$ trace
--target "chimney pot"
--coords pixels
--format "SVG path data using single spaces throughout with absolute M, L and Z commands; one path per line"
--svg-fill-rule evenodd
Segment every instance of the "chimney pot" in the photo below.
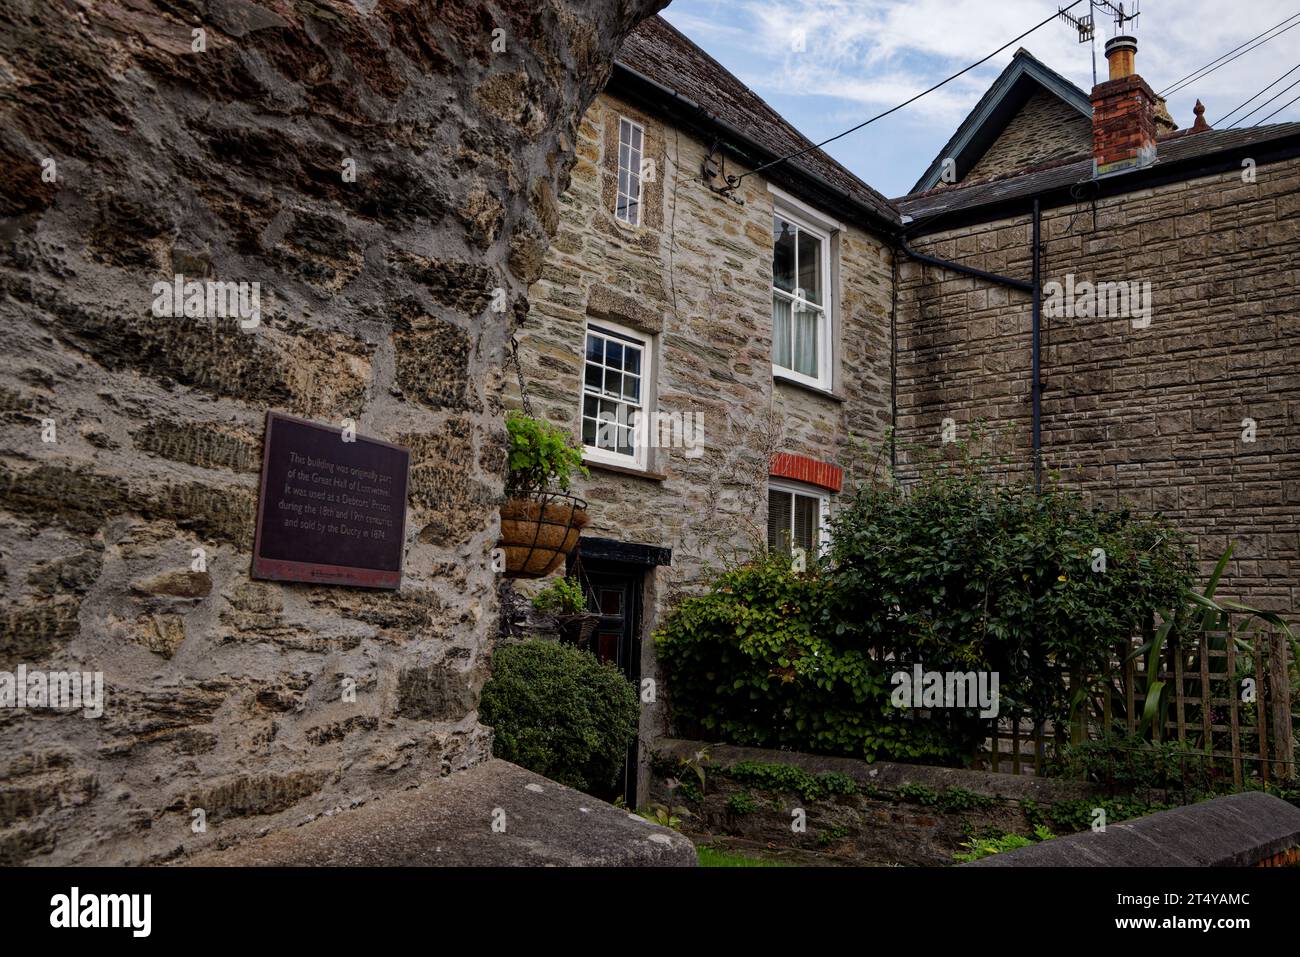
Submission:
M 1135 57 L 1137 50 L 1137 41 L 1135 37 L 1125 35 L 1112 38 L 1105 44 L 1105 55 L 1109 64 L 1109 80 L 1123 79 L 1135 73 Z

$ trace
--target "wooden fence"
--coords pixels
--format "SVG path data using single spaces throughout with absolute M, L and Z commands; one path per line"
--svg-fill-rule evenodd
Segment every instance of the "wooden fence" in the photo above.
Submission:
M 1193 641 L 1166 645 L 1153 677 L 1147 674 L 1147 656 L 1133 654 L 1148 638 L 1137 637 L 1117 648 L 1106 673 L 1089 683 L 1087 701 L 1072 726 L 1056 726 L 1014 714 L 998 717 L 976 758 L 977 765 L 998 773 L 1043 774 L 1063 743 L 1101 737 L 1105 732 L 1133 734 L 1140 729 L 1151 677 L 1165 685 L 1164 702 L 1159 719 L 1151 722 L 1151 736 L 1155 741 L 1176 742 L 1189 753 L 1184 760 L 1203 764 L 1185 771 L 1185 777 L 1231 779 L 1234 785 L 1294 780 L 1296 773 L 1290 647 L 1285 635 L 1262 632 L 1244 634 L 1228 630 L 1203 632 Z

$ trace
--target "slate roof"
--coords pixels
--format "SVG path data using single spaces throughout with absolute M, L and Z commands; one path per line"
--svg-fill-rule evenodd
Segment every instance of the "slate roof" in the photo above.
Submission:
M 1039 169 L 1022 171 L 994 179 L 943 187 L 893 200 L 904 214 L 918 222 L 941 215 L 978 212 L 982 207 L 991 207 L 1092 182 L 1092 156 L 1078 155 Z M 1210 160 L 1217 155 L 1225 156 L 1248 148 L 1277 147 L 1300 151 L 1300 121 L 1249 128 L 1174 133 L 1158 139 L 1156 163 L 1147 168 L 1096 181 L 1116 188 L 1131 184 L 1134 189 L 1142 188 L 1150 177 L 1184 164 Z
M 944 158 L 953 157 L 962 173 L 974 166 L 1036 89 L 1044 89 L 1091 120 L 1092 110 L 1089 94 L 1043 63 L 1022 47 L 957 129 L 912 189 L 914 193 L 931 188 L 939 182 Z
M 615 70 L 621 67 L 643 76 L 696 105 L 706 117 L 727 125 L 779 157 L 813 146 L 812 142 L 731 73 L 660 16 L 648 18 L 629 35 L 616 57 Z M 779 181 L 782 176 L 809 173 L 841 191 L 874 216 L 896 227 L 900 216 L 889 200 L 820 150 L 816 150 L 764 172 L 764 176 Z

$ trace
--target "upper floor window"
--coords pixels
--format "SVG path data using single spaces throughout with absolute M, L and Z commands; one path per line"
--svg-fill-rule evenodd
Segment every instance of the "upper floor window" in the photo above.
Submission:
M 792 483 L 784 483 L 773 480 L 769 486 L 769 501 L 767 539 L 769 548 L 789 554 L 796 548 L 802 549 L 807 558 L 818 556 L 823 546 L 829 517 L 829 495 L 818 490 Z
M 823 389 L 831 389 L 831 304 L 830 233 L 778 206 L 773 225 L 774 244 L 772 273 L 773 357 L 774 371 L 797 381 Z
M 639 225 L 642 190 L 641 176 L 644 132 L 640 125 L 625 118 L 620 118 L 619 128 L 618 182 L 615 213 L 617 219 L 634 226 Z
M 588 457 L 608 463 L 641 469 L 646 467 L 647 442 L 642 440 L 642 431 L 648 410 L 647 385 L 651 378 L 652 356 L 650 339 L 631 330 L 605 323 L 589 325 L 586 332 L 585 358 L 582 395 L 582 441 Z

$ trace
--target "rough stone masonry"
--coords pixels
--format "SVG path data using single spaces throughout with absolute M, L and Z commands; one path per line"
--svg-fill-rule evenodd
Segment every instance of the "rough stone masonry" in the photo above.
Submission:
M 499 393 L 508 327 L 527 313 L 526 287 L 538 278 L 571 164 L 579 119 L 606 77 L 618 41 L 665 0 L 264 0 L 9 0 L 0 12 L 0 670 L 25 665 L 104 672 L 106 700 L 101 720 L 52 711 L 0 712 L 0 862 L 124 863 L 160 861 L 282 827 L 486 760 L 491 738 L 475 712 L 497 601 L 489 564 L 504 464 Z M 269 408 L 335 425 L 351 417 L 358 432 L 411 447 L 412 467 L 404 586 L 396 592 L 264 583 L 248 577 L 263 419 Z M 260 322 L 249 330 L 237 318 L 157 317 L 151 309 L 155 282 L 184 279 L 259 284 Z

